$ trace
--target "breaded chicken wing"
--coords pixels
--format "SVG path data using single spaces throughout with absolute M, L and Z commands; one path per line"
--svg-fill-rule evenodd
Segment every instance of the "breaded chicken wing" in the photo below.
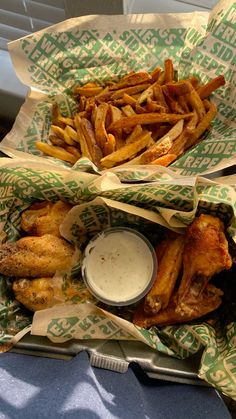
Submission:
M 63 239 L 49 234 L 39 237 L 30 236 L 22 238 L 14 243 L 7 243 L 0 246 L 0 273 L 7 276 L 24 277 L 50 277 L 54 275 L 56 271 L 61 271 L 68 270 L 72 263 L 72 259 L 74 252 L 74 247 Z
M 61 304 L 70 301 L 82 302 L 89 301 L 94 302 L 95 300 L 81 281 L 74 282 L 70 280 L 65 281 L 61 278 L 54 277 L 52 278 L 22 279 L 18 279 L 13 282 L 13 289 L 15 296 L 15 298 L 27 308 L 32 311 L 36 311 L 52 307 L 57 304 Z
M 21 214 L 21 228 L 26 232 L 31 235 L 38 236 L 42 236 L 46 234 L 51 234 L 60 237 L 59 227 L 68 212 L 72 207 L 70 204 L 59 201 L 55 203 L 44 201 L 32 205 L 26 210 Z
M 177 311 L 184 313 L 189 310 L 186 302 L 193 298 L 195 299 L 201 295 L 213 275 L 217 274 L 226 269 L 229 269 L 232 265 L 232 259 L 229 253 L 228 242 L 225 236 L 223 223 L 219 218 L 209 215 L 203 214 L 196 218 L 187 230 L 185 238 L 185 244 L 183 254 L 183 275 L 178 292 L 178 298 Z

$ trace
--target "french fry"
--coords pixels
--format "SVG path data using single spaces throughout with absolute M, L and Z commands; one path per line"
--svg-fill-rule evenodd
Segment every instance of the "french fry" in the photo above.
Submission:
M 154 95 L 155 100 L 164 108 L 166 113 L 170 112 L 169 111 L 169 108 L 166 102 L 161 86 L 158 84 L 156 84 L 153 89 Z
M 95 134 L 96 140 L 100 148 L 101 148 L 102 150 L 104 145 L 107 140 L 107 132 L 105 127 L 105 123 L 107 114 L 109 108 L 108 104 L 104 102 L 99 105 L 97 109 L 95 121 Z
M 102 157 L 102 152 L 100 148 L 96 142 L 94 130 L 92 125 L 90 121 L 85 118 L 81 118 L 80 122 L 80 126 L 85 140 L 87 145 L 88 151 L 90 155 L 92 160 L 95 164 L 99 166 L 100 165 L 100 161 Z
M 184 152 L 185 146 L 189 138 L 193 133 L 196 128 L 196 126 L 198 122 L 198 116 L 195 110 L 194 113 L 193 117 L 189 119 L 189 120 L 186 124 L 183 130 L 180 134 L 175 140 L 172 146 L 169 151 L 170 154 L 174 153 L 174 154 L 178 156 L 182 154 Z
M 125 88 L 111 92 L 112 93 L 110 97 L 113 100 L 117 99 L 122 98 L 125 93 L 131 95 L 142 92 L 143 91 L 149 87 L 151 85 L 148 83 L 143 83 L 145 84 L 141 84 Z
M 151 71 L 150 76 L 151 74 L 151 82 L 153 83 L 158 80 L 161 73 L 161 69 L 160 67 L 156 67 L 155 69 Z
M 206 113 L 205 108 L 201 99 L 198 93 L 192 86 L 190 82 L 188 82 L 192 89 L 192 91 L 188 94 L 186 96 L 188 101 L 191 105 L 193 110 L 195 110 L 196 111 L 198 115 L 200 120 L 204 117 Z
M 173 63 L 171 59 L 166 59 L 164 62 L 164 69 L 165 79 L 166 83 L 171 82 L 174 78 L 174 72 Z
M 129 144 L 136 141 L 137 138 L 142 134 L 143 130 L 141 126 L 142 125 L 136 125 L 133 129 L 131 133 L 126 139 L 126 144 Z
M 49 139 L 52 144 L 56 146 L 63 147 L 65 146 L 65 144 L 64 140 L 56 136 L 51 134 L 50 136 L 49 134 Z
M 69 125 L 67 125 L 64 130 L 64 132 L 68 134 L 73 141 L 78 142 L 79 142 L 78 140 L 78 136 L 76 130 Z
M 136 113 L 133 109 L 131 105 L 127 105 L 123 107 L 122 106 L 122 110 L 125 115 L 126 116 L 128 117 L 136 114 Z
M 82 121 L 81 117 L 77 114 L 75 116 L 75 124 L 79 140 L 80 144 L 81 153 L 83 157 L 86 157 L 92 161 L 92 156 L 89 149 L 85 136 L 83 130 L 82 126 L 83 124 L 81 123 Z
M 110 90 L 116 90 L 120 89 L 137 85 L 141 83 L 147 82 L 151 80 L 151 74 L 150 76 L 148 72 L 140 72 L 136 73 L 132 73 L 123 77 L 117 83 L 112 86 L 111 86 Z
M 106 143 L 104 145 L 104 156 L 106 156 L 114 152 L 116 148 L 116 140 L 113 134 L 108 134 Z
M 165 167 L 172 163 L 177 158 L 177 154 L 170 153 L 171 148 L 168 153 L 169 154 L 164 155 L 160 157 L 155 160 L 151 161 L 150 165 L 156 165 L 165 166 Z
M 201 99 L 205 99 L 209 97 L 215 90 L 224 85 L 225 85 L 225 80 L 223 75 L 221 75 L 211 80 L 206 84 L 202 86 L 197 89 L 198 94 Z
M 147 164 L 160 157 L 164 154 L 169 153 L 170 150 L 173 144 L 173 142 L 181 133 L 183 129 L 184 120 L 179 120 L 170 131 L 166 134 L 147 150 L 139 157 L 139 164 Z
M 130 144 L 126 144 L 125 146 L 120 149 L 101 159 L 101 165 L 106 168 L 110 168 L 114 166 L 118 163 L 121 163 L 126 160 L 133 157 L 133 156 L 148 145 L 152 139 L 151 140 L 151 136 L 150 131 L 146 133 L 141 135 L 135 142 Z
M 70 163 L 74 165 L 77 160 L 76 157 L 71 154 L 64 149 L 60 147 L 52 145 L 47 144 L 42 142 L 37 141 L 36 144 L 36 148 L 40 151 L 49 156 L 54 157 L 59 159 Z
M 123 99 L 124 103 L 135 106 L 136 105 L 137 101 L 134 97 L 129 95 L 130 94 L 124 93 L 123 95 Z
M 65 147 L 66 151 L 67 151 L 71 154 L 75 156 L 78 161 L 81 157 L 81 154 L 79 150 L 78 149 L 78 148 L 71 146 L 67 146 Z
M 201 121 L 200 121 L 192 135 L 189 138 L 186 144 L 185 149 L 186 150 L 196 144 L 199 140 L 201 136 L 204 132 L 209 126 L 216 115 L 217 111 L 216 107 L 213 103 L 206 100 L 205 99 L 203 103 L 204 103 L 208 109 L 207 112 Z
M 97 95 L 103 91 L 103 87 L 96 85 L 94 86 L 90 86 L 76 87 L 74 90 L 74 94 L 78 94 L 87 98 L 90 97 L 96 96 Z
M 108 127 L 108 131 L 113 131 L 119 128 L 125 128 L 132 127 L 138 124 L 143 125 L 151 124 L 156 123 L 173 123 L 178 121 L 182 119 L 187 119 L 193 116 L 193 113 L 183 114 L 182 115 L 178 114 L 165 114 L 148 113 L 144 114 L 134 115 L 129 117 L 125 117 L 113 123 Z
M 170 82 L 166 84 L 166 88 L 170 94 L 178 95 L 179 96 L 187 94 L 192 92 L 193 88 L 190 82 L 189 82 L 185 80 L 181 80 L 183 81 L 175 82 Z
M 165 86 L 162 87 L 163 92 L 166 99 L 166 101 L 169 107 L 173 113 L 180 114 L 184 114 L 184 110 L 182 108 L 180 104 L 175 98 L 172 94 L 171 95 L 168 89 L 166 84 Z
M 161 308 L 166 308 L 168 305 L 173 292 L 178 277 L 181 269 L 184 245 L 184 236 L 179 236 L 178 238 L 172 239 L 167 240 L 165 247 L 165 251 L 158 265 L 158 269 L 156 278 L 152 288 L 145 297 L 144 309 L 146 313 L 153 314 L 157 313 Z

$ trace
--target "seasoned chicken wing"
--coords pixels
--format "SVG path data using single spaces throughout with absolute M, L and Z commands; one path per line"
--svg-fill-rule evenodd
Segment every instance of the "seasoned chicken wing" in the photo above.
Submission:
M 1 273 L 7 276 L 24 277 L 50 277 L 54 275 L 56 271 L 68 270 L 72 263 L 72 259 L 74 252 L 74 247 L 63 239 L 49 234 L 39 237 L 30 236 L 22 238 L 14 243 L 7 243 L 0 246 L 0 273 Z
M 199 318 L 215 310 L 220 306 L 221 302 L 221 296 L 224 294 L 221 290 L 210 284 L 208 284 L 200 296 L 191 296 L 185 303 L 186 310 L 183 312 L 179 312 L 175 296 L 171 301 L 167 308 L 164 309 L 155 314 L 147 315 L 144 310 L 144 304 L 142 303 L 136 311 L 134 316 L 133 323 L 138 326 L 145 328 L 148 328 L 155 325 L 158 326 L 163 326 L 175 324 L 188 322 Z
M 219 273 L 223 270 L 228 269 L 232 266 L 232 259 L 229 253 L 228 246 L 228 242 L 225 236 L 223 223 L 219 218 L 209 215 L 203 214 L 196 218 L 187 230 L 185 238 L 185 244 L 183 254 L 183 275 L 178 292 L 178 304 L 176 310 L 183 314 L 189 311 L 188 305 L 185 302 L 191 299 L 199 297 L 204 290 L 212 276 Z
M 31 235 L 40 236 L 47 234 L 51 234 L 60 237 L 59 227 L 68 212 L 72 207 L 70 204 L 59 201 L 55 203 L 44 201 L 32 205 L 26 210 L 21 214 L 21 228 L 26 232 Z
M 52 307 L 57 304 L 61 304 L 70 301 L 82 302 L 89 301 L 94 302 L 95 300 L 81 281 L 74 282 L 67 279 L 66 282 L 61 278 L 54 277 L 52 278 L 21 279 L 14 280 L 13 285 L 13 290 L 15 294 L 15 298 L 27 308 L 32 311 L 36 311 Z

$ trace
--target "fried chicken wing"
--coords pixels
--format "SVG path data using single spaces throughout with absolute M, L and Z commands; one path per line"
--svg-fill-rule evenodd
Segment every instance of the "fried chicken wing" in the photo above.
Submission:
M 7 276 L 24 277 L 50 277 L 54 275 L 56 271 L 68 270 L 72 263 L 72 259 L 74 252 L 74 247 L 63 239 L 49 234 L 39 237 L 31 236 L 22 238 L 14 243 L 7 243 L 0 246 L 0 273 L 1 273 Z
M 185 243 L 183 255 L 183 275 L 178 292 L 178 304 L 176 309 L 179 313 L 186 314 L 189 310 L 188 305 L 185 303 L 192 298 L 200 298 L 201 294 L 204 290 L 212 276 L 219 273 L 223 270 L 228 269 L 232 266 L 232 259 L 229 253 L 228 246 L 228 242 L 225 236 L 223 223 L 219 218 L 209 215 L 203 214 L 196 218 L 187 230 L 185 238 Z
M 32 311 L 36 311 L 52 307 L 57 304 L 61 304 L 70 301 L 82 302 L 89 301 L 93 302 L 96 300 L 85 287 L 83 283 L 79 281 L 75 282 L 68 280 L 66 282 L 61 278 L 54 277 L 52 278 L 18 279 L 13 282 L 13 289 L 15 296 L 15 298 L 27 308 Z
M 144 328 L 148 328 L 152 326 L 164 326 L 188 322 L 199 318 L 215 310 L 220 306 L 221 302 L 221 296 L 224 294 L 221 290 L 210 284 L 208 284 L 200 296 L 194 298 L 194 296 L 189 297 L 189 300 L 186 300 L 185 303 L 186 310 L 183 312 L 179 312 L 177 302 L 177 298 L 173 298 L 167 308 L 161 310 L 157 313 L 152 315 L 147 315 L 144 310 L 144 304 L 142 303 L 136 311 L 134 315 L 133 322 L 136 325 Z
M 60 237 L 59 227 L 68 212 L 72 207 L 70 204 L 59 201 L 55 203 L 44 201 L 32 205 L 26 210 L 21 214 L 21 228 L 26 232 L 31 235 L 38 236 L 42 236 L 46 234 L 51 234 Z

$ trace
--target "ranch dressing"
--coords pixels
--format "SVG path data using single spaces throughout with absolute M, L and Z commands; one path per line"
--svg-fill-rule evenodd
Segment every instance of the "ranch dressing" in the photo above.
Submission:
M 125 305 L 138 300 L 149 290 L 156 273 L 156 262 L 155 253 L 149 242 L 141 235 L 134 230 L 123 228 L 114 228 L 106 230 L 90 242 L 86 248 L 82 268 L 83 276 L 88 287 L 95 296 L 102 301 L 115 305 Z

